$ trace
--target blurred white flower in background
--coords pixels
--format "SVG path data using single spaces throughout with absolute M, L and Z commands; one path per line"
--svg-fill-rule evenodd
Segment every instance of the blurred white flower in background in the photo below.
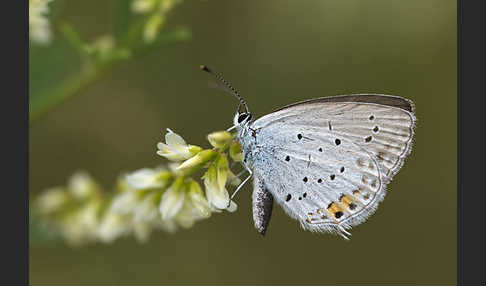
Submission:
M 118 214 L 112 211 L 107 211 L 102 218 L 102 219 L 97 230 L 97 234 L 100 240 L 103 242 L 109 243 L 122 236 L 127 235 L 133 230 L 133 226 L 132 222 L 128 216 Z
M 135 208 L 141 199 L 136 192 L 132 191 L 126 191 L 114 197 L 112 202 L 110 206 L 110 211 L 123 215 L 125 215 L 133 212 Z
M 149 12 L 155 8 L 156 6 L 160 1 L 161 0 L 134 0 L 131 5 L 131 8 L 133 12 L 138 13 L 145 13 Z
M 33 41 L 39 44 L 44 45 L 48 44 L 52 38 L 50 24 L 47 15 L 49 13 L 49 9 L 48 4 L 53 0 L 29 0 L 29 38 Z
M 151 193 L 146 196 L 140 203 L 136 205 L 133 212 L 134 216 L 133 219 L 136 224 L 146 222 L 153 222 L 159 219 L 159 206 L 161 199 L 161 193 Z
M 63 187 L 55 187 L 45 191 L 37 200 L 36 203 L 37 209 L 41 214 L 46 215 L 50 214 L 58 210 L 69 200 L 69 196 Z
M 133 189 L 140 189 L 159 188 L 163 187 L 167 182 L 171 175 L 165 168 L 159 167 L 154 169 L 147 168 L 143 168 L 126 175 L 125 180 L 128 186 Z
M 173 219 L 182 207 L 185 199 L 185 192 L 182 179 L 178 179 L 172 186 L 168 188 L 162 196 L 160 207 L 159 206 L 162 220 L 168 220 Z
M 95 192 L 99 191 L 99 188 L 95 182 L 89 174 L 83 171 L 78 171 L 73 174 L 70 178 L 68 182 L 68 190 L 75 198 L 80 199 L 85 199 L 91 197 Z
M 168 12 L 177 4 L 181 2 L 181 0 L 134 0 L 132 3 L 131 8 L 133 12 L 141 14 L 152 13 L 145 25 L 143 33 L 143 38 L 146 43 L 151 43 L 155 41 L 165 22 Z
M 66 238 L 70 244 L 75 245 L 81 245 L 89 242 L 94 241 L 98 238 L 98 233 L 99 220 L 98 213 L 101 205 L 99 201 L 93 200 L 86 204 L 77 211 L 70 213 L 66 215 L 63 221 L 63 231 Z

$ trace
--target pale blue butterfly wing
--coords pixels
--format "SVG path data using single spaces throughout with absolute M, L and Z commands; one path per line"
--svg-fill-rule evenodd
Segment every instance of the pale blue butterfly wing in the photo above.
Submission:
M 326 231 L 345 235 L 347 229 L 362 222 L 375 211 L 379 202 L 385 197 L 386 185 L 399 170 L 411 149 L 415 120 L 413 103 L 400 97 L 380 95 L 350 95 L 316 99 L 288 106 L 254 121 L 244 130 L 239 133 L 247 166 L 253 170 L 254 180 L 254 203 L 256 195 L 267 199 L 267 203 L 260 202 L 260 208 L 254 205 L 254 217 L 257 228 L 265 230 L 269 219 L 269 198 L 273 198 L 290 216 L 298 220 L 303 228 L 312 231 Z M 269 192 L 271 196 L 264 193 Z

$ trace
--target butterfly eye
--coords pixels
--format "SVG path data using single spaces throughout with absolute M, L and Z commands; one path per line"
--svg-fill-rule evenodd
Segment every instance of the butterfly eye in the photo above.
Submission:
M 244 114 L 239 115 L 238 119 L 238 123 L 240 123 L 244 121 L 249 115 L 246 113 L 242 113 Z

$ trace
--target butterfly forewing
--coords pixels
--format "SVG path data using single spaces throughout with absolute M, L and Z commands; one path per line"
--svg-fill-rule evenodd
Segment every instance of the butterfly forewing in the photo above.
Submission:
M 265 116 L 255 121 L 249 128 L 256 131 L 255 141 L 260 150 L 253 159 L 254 170 L 263 180 L 275 199 L 289 215 L 299 220 L 304 228 L 314 231 L 327 231 L 341 233 L 343 228 L 348 228 L 363 221 L 376 209 L 377 205 L 384 197 L 386 184 L 400 168 L 405 157 L 410 151 L 414 124 L 413 105 L 407 100 L 398 97 L 375 95 L 352 95 L 347 102 L 346 96 L 336 97 L 335 103 L 331 98 L 319 99 L 290 106 Z M 380 98 L 389 105 L 380 104 Z

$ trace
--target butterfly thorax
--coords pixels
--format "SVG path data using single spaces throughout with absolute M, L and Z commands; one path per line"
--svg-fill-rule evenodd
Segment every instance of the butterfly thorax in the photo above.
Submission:
M 257 138 L 258 130 L 251 127 L 252 120 L 237 127 L 237 136 L 239 141 L 241 145 L 243 156 L 243 162 L 248 168 L 253 169 L 254 160 L 256 156 L 260 149 L 257 143 Z

